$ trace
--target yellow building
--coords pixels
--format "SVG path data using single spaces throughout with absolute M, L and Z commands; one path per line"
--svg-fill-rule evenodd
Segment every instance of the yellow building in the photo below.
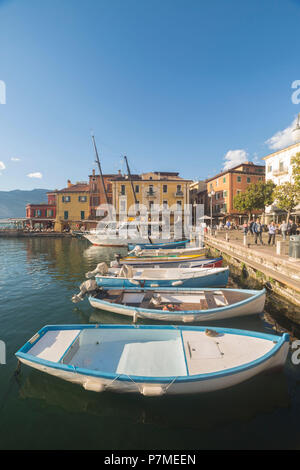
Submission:
M 90 214 L 90 189 L 88 184 L 84 182 L 73 184 L 68 179 L 68 186 L 62 190 L 56 191 L 56 210 L 55 231 L 74 230 L 78 229 L 85 225 L 85 222 L 88 218 Z
M 117 217 L 119 219 L 120 214 L 128 213 L 129 216 L 134 214 L 135 211 L 139 211 L 143 207 L 150 211 L 153 205 L 157 205 L 167 207 L 172 211 L 181 209 L 184 210 L 184 205 L 189 203 L 189 186 L 192 180 L 187 180 L 180 177 L 178 173 L 168 172 L 150 172 L 139 175 L 132 175 L 131 182 L 127 176 L 120 175 L 111 180 L 112 188 L 113 204 L 115 208 Z M 135 202 L 132 187 L 133 185 L 137 201 L 137 205 L 135 208 Z

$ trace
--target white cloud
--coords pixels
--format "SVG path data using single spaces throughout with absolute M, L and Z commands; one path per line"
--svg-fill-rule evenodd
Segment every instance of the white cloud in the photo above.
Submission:
M 292 123 L 288 127 L 283 130 L 276 133 L 270 138 L 265 142 L 269 147 L 271 149 L 276 151 L 289 146 L 293 144 L 294 142 L 292 135 L 292 131 L 296 126 L 297 122 L 297 118 L 295 118 Z
M 21 161 L 21 159 L 16 157 L 12 157 L 11 160 L 12 161 L 17 162 Z
M 6 168 L 5 164 L 1 161 L 0 162 L 0 170 L 4 170 Z
M 225 171 L 238 165 L 241 163 L 248 161 L 248 154 L 245 150 L 241 149 L 236 149 L 238 150 L 229 150 L 226 154 L 224 158 L 225 162 L 223 169 L 223 171 Z
M 35 173 L 29 173 L 27 176 L 31 178 L 42 178 L 42 173 L 38 172 L 33 172 Z

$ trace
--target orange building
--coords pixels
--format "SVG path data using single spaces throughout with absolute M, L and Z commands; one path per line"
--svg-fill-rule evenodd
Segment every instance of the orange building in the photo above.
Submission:
M 238 225 L 242 224 L 244 220 L 248 217 L 246 213 L 244 214 L 239 213 L 234 207 L 234 197 L 238 194 L 246 191 L 249 185 L 261 181 L 265 181 L 265 166 L 261 165 L 257 165 L 251 162 L 245 162 L 206 180 L 208 195 L 214 224 L 224 223 L 228 220 Z
M 94 169 L 89 177 L 90 197 L 90 218 L 94 220 L 98 220 L 104 214 L 100 214 L 97 210 L 98 206 L 102 204 L 106 204 L 106 200 L 102 182 L 100 175 L 96 175 Z M 108 204 L 113 204 L 112 185 L 111 181 L 116 177 L 120 176 L 120 171 L 119 174 L 104 174 L 103 179 L 106 191 Z

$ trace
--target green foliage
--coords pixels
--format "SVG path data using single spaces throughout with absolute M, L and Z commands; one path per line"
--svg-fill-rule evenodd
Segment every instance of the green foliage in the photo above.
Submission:
M 300 201 L 300 195 L 299 190 L 296 185 L 289 182 L 284 183 L 284 184 L 276 186 L 274 193 L 274 199 L 275 197 L 277 208 L 287 211 L 287 220 L 289 217 L 290 213 Z
M 271 205 L 274 200 L 273 192 L 274 192 L 275 185 L 272 181 L 264 182 L 261 181 L 250 185 L 245 192 L 239 194 L 234 197 L 234 206 L 238 211 L 247 213 L 250 215 L 252 211 L 257 210 L 264 210 L 265 206 Z
M 296 186 L 298 191 L 300 191 L 300 152 L 298 152 L 291 160 L 292 166 L 293 164 L 292 172 L 294 180 Z

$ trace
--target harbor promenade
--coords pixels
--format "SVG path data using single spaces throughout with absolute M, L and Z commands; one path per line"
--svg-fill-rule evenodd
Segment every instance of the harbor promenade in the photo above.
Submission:
M 250 268 L 256 273 L 256 278 L 260 277 L 264 278 L 273 284 L 279 292 L 300 306 L 300 259 L 293 259 L 289 257 L 289 237 L 285 242 L 280 235 L 276 236 L 275 246 L 268 245 L 268 233 L 263 233 L 262 239 L 264 244 L 255 244 L 254 236 L 248 233 L 245 240 L 243 231 L 235 230 L 230 230 L 226 231 L 220 230 L 210 234 L 205 234 L 205 243 L 207 247 L 216 250 L 222 254 L 239 262 L 241 267 Z

